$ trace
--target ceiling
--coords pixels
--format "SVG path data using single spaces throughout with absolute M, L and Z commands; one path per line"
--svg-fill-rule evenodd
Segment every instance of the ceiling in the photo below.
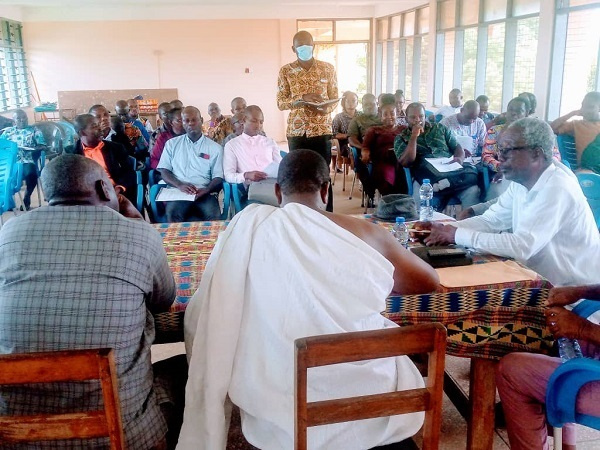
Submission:
M 23 21 L 67 21 L 90 20 L 165 20 L 188 19 L 253 19 L 262 18 L 269 19 L 302 18 L 377 17 L 405 10 L 428 3 L 428 0 L 33 0 L 0 0 L 0 16 Z

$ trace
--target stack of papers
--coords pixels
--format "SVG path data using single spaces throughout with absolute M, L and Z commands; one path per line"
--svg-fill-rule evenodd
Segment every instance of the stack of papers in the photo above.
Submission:
M 162 187 L 159 192 L 156 198 L 156 201 L 195 201 L 195 194 L 187 194 L 174 187 Z
M 453 162 L 453 157 L 446 158 L 445 156 L 441 158 L 425 158 L 426 161 L 436 169 L 439 173 L 443 173 L 450 172 L 462 169 L 462 165 L 457 162 Z

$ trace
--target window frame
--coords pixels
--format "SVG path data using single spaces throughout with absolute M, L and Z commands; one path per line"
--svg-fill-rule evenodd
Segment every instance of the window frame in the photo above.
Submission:
M 23 43 L 23 23 L 5 18 L 0 18 L 0 48 L 5 65 L 0 65 L 0 112 L 3 113 L 31 106 L 31 93 L 26 54 Z M 19 34 L 12 40 L 12 32 Z

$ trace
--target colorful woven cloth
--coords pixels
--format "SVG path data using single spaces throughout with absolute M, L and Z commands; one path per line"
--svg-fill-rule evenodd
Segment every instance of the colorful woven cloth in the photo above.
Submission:
M 499 359 L 507 353 L 518 351 L 541 353 L 548 353 L 552 347 L 553 341 L 552 335 L 546 327 L 543 309 L 549 290 L 533 287 L 454 292 L 390 297 L 387 302 L 385 315 L 400 326 L 428 322 L 442 322 L 448 329 L 447 354 L 464 357 L 481 357 L 491 359 Z

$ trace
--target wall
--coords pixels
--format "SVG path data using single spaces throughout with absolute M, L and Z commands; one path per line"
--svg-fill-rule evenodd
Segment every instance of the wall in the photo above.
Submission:
M 24 37 L 29 67 L 34 76 L 42 101 L 56 101 L 58 91 L 117 89 L 144 89 L 177 88 L 184 104 L 197 106 L 205 117 L 208 103 L 216 101 L 225 113 L 229 113 L 231 98 L 242 95 L 250 104 L 258 104 L 264 111 L 266 132 L 277 140 L 285 140 L 285 115 L 276 107 L 276 93 L 277 77 L 280 66 L 295 58 L 289 49 L 295 29 L 295 20 L 258 20 L 211 20 L 104 22 L 24 22 Z

